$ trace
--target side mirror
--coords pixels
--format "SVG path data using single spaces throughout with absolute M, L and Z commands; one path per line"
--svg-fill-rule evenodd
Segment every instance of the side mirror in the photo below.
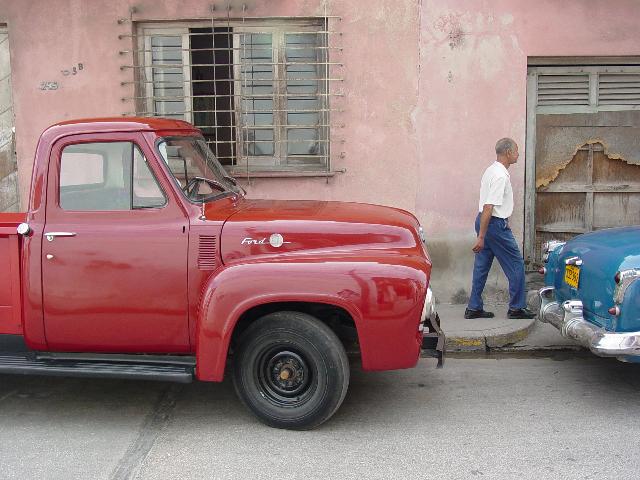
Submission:
M 233 177 L 226 174 L 224 178 L 230 181 L 233 185 L 241 190 L 246 197 L 247 192 L 246 191 L 243 187 L 239 185 L 238 181 Z

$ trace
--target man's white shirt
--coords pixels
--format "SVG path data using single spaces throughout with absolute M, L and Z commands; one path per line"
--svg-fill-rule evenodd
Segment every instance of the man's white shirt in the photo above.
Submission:
M 512 187 L 510 180 L 510 176 L 506 167 L 496 160 L 495 162 L 486 169 L 483 175 L 481 182 L 479 206 L 479 212 L 482 212 L 484 205 L 489 204 L 494 205 L 492 216 L 502 218 L 507 218 L 511 216 L 514 208 Z

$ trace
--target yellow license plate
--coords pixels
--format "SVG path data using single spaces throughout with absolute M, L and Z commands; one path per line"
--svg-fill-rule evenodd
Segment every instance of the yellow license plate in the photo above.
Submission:
M 578 287 L 580 273 L 580 269 L 578 266 L 570 265 L 566 265 L 565 267 L 564 282 L 570 286 L 577 289 Z

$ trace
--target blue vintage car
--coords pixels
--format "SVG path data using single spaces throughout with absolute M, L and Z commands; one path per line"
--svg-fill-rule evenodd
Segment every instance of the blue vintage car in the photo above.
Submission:
M 599 356 L 615 357 L 623 361 L 640 362 L 640 226 L 599 230 L 578 236 L 567 242 L 551 241 L 545 245 L 543 272 L 546 286 L 539 291 L 540 300 L 539 319 L 555 326 L 565 337 L 573 339 Z

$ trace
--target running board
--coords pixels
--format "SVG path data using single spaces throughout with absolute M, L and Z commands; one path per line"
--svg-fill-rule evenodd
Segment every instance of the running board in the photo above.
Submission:
M 128 362 L 119 357 L 116 361 L 109 361 L 104 354 L 96 359 L 74 359 L 68 358 L 60 359 L 53 357 L 37 357 L 32 351 L 26 354 L 0 355 L 0 374 L 44 375 L 51 376 L 86 377 L 165 381 L 183 383 L 189 383 L 193 380 L 194 368 L 191 364 L 166 361 L 168 363 L 132 361 Z

